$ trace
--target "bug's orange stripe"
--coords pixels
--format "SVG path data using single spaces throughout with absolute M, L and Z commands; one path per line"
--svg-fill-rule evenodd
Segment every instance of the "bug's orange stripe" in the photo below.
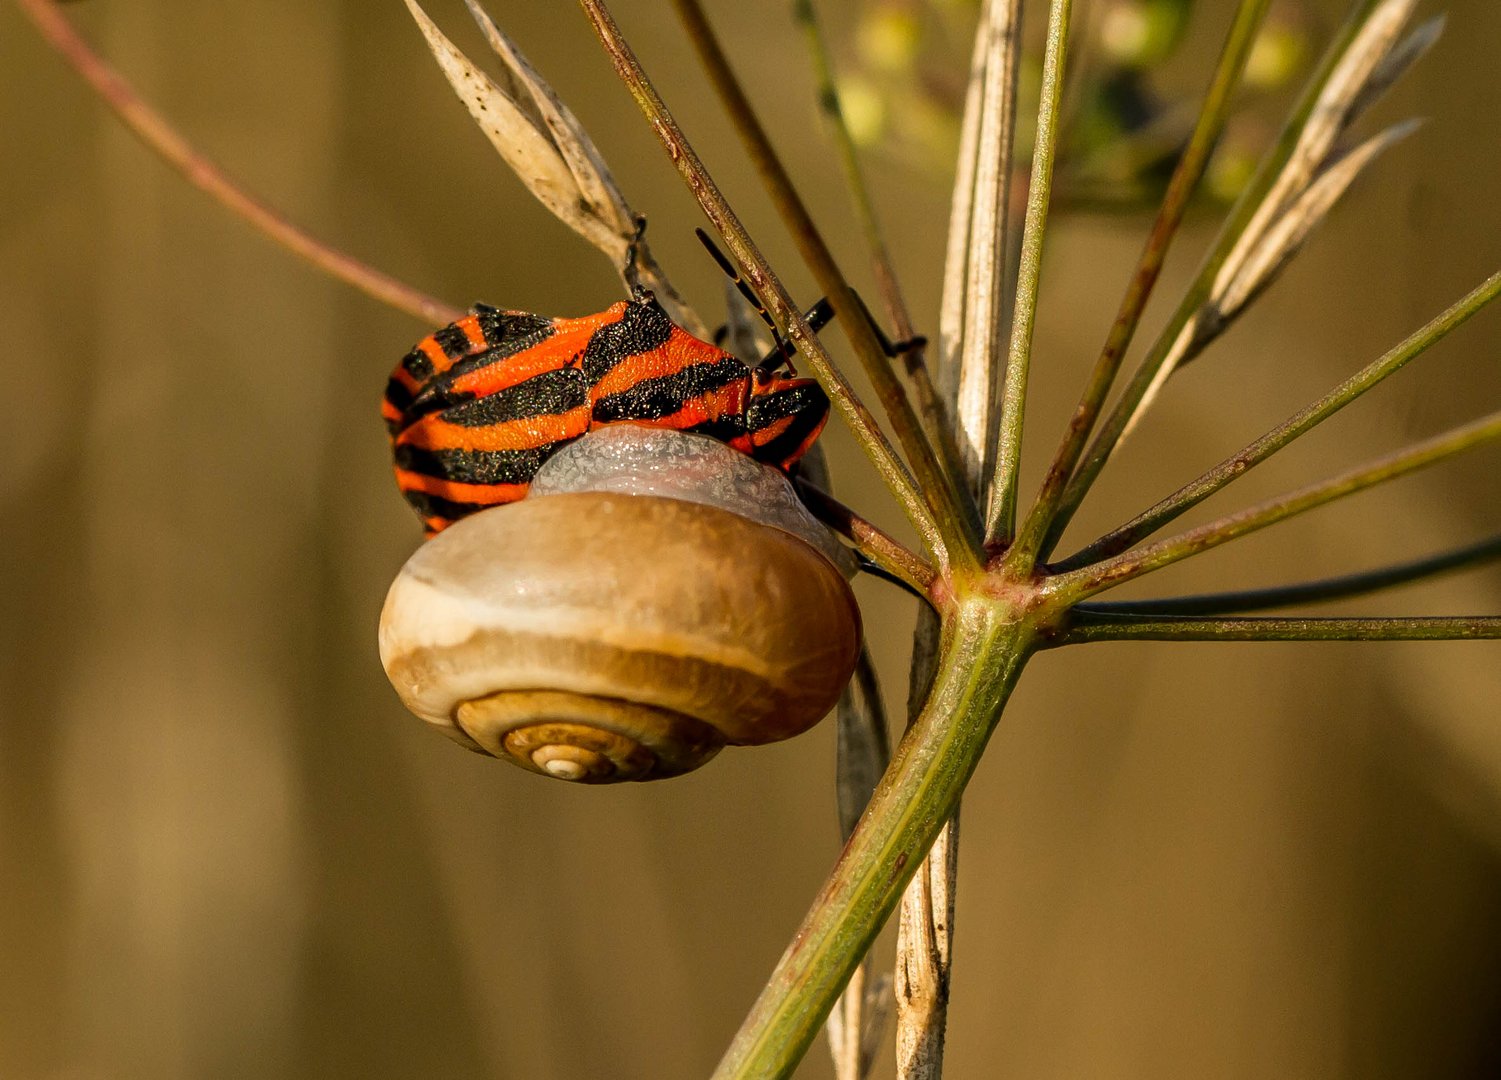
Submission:
M 789 428 L 794 419 L 791 415 L 779 419 L 759 429 L 752 433 L 753 442 L 757 445 L 767 445 Z
M 495 505 L 517 500 L 526 494 L 530 484 L 500 484 L 486 485 L 465 483 L 433 477 L 425 474 L 395 469 L 398 485 L 405 491 L 416 491 L 457 502 L 487 505 Z
M 485 350 L 489 347 L 476 315 L 471 314 L 460 319 L 454 325 L 463 331 L 470 345 L 469 354 Z
M 686 399 L 675 413 L 663 418 L 663 422 L 675 427 L 687 427 L 737 413 L 744 395 L 740 383 L 733 383 L 707 393 Z
M 453 363 L 433 336 L 429 336 L 419 343 L 418 347 L 428 358 L 431 363 L 436 374 L 440 374 L 448 370 Z
M 466 427 L 445 422 L 438 413 L 425 417 L 402 432 L 396 443 L 431 450 L 467 449 L 478 450 L 506 450 L 529 449 L 582 435 L 589 427 L 589 409 L 587 404 L 564 413 L 532 417 L 480 427 Z
M 420 384 L 406 369 L 403 363 L 398 363 L 390 377 L 396 381 L 411 393 L 415 395 L 420 390 Z
M 594 387 L 594 396 L 601 398 L 627 390 L 644 379 L 673 374 L 695 364 L 712 363 L 723 360 L 728 354 L 674 326 L 667 341 L 658 348 L 621 359 Z
M 387 399 L 383 399 L 381 405 L 381 414 L 384 420 L 395 422 L 399 422 L 402 418 L 402 414 L 400 410 Z
M 482 397 L 495 393 L 520 383 L 538 374 L 566 366 L 581 352 L 587 340 L 583 334 L 555 335 L 537 345 L 463 374 L 453 380 L 453 390 Z

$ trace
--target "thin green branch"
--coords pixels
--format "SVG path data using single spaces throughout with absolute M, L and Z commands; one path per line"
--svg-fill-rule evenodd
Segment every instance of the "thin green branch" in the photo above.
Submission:
M 1440 462 L 1458 454 L 1501 439 L 1501 412 L 1497 412 L 1332 478 L 1277 497 L 1250 508 L 1146 546 L 1133 549 L 1099 563 L 1053 577 L 1048 591 L 1073 603 L 1229 541 L 1365 489 Z
M 1198 185 L 1230 113 L 1235 92 L 1271 0 L 1242 0 L 1226 39 L 1195 127 L 1171 177 L 1157 216 L 1103 348 L 1034 503 L 1023 524 L 1010 557 L 1014 564 L 1030 570 L 1056 513 L 1067 480 L 1076 467 L 1136 331 L 1189 202 Z
M 1501 534 L 1481 541 L 1432 555 L 1360 572 L 1324 579 L 1274 587 L 1170 598 L 1088 604 L 1075 610 L 1114 616 L 1169 616 L 1224 615 L 1288 607 L 1365 595 L 1444 574 L 1478 566 L 1501 559 Z
M 1501 638 L 1501 616 L 1377 618 L 1252 618 L 1224 619 L 1107 617 L 1089 614 L 1051 640 L 1049 646 L 1108 641 L 1382 641 L 1411 640 L 1469 640 Z
M 1052 0 L 1044 56 L 1040 101 L 1021 246 L 1010 343 L 1004 375 L 994 481 L 985 530 L 986 544 L 1009 542 L 1014 531 L 1023 425 L 1044 238 L 1059 129 L 1059 112 L 1072 0 Z
M 925 595 L 932 585 L 936 575 L 933 567 L 921 557 L 865 519 L 823 489 L 800 479 L 795 482 L 800 498 L 820 521 L 850 541 L 856 549 L 878 568 L 899 579 L 918 595 Z
M 452 322 L 462 315 L 462 311 L 430 296 L 313 237 L 234 183 L 218 166 L 193 148 L 177 130 L 138 95 L 130 83 L 91 49 L 52 0 L 17 0 L 21 9 L 39 29 L 45 39 L 89 85 L 143 143 L 192 184 L 266 236 L 316 268 L 385 304 L 430 325 Z
M 647 118 L 689 188 L 743 270 L 748 283 L 805 358 L 845 422 L 937 562 L 946 569 L 951 559 L 971 560 L 963 517 L 956 511 L 952 516 L 936 514 L 870 413 L 837 368 L 735 214 L 645 74 L 602 0 L 579 0 L 617 72 Z M 870 332 L 863 320 L 845 319 L 844 330 L 857 336 L 860 329 Z M 943 485 L 928 489 L 935 498 L 942 499 Z
M 812 219 L 737 79 L 698 0 L 674 0 L 676 9 L 757 170 L 805 260 L 841 318 L 840 323 L 873 385 L 925 498 L 933 532 L 942 539 L 947 559 L 972 565 L 977 541 L 972 534 L 978 514 L 956 484 L 950 462 L 942 462 L 926 435 L 869 322 L 860 315 L 863 310 Z M 673 137 L 685 154 L 669 145 L 669 151 L 710 218 L 721 225 L 705 200 L 712 193 L 733 221 L 733 216 L 643 75 L 639 75 L 648 95 L 631 90 L 665 143 Z M 766 299 L 773 315 L 792 328 L 794 317 L 783 316 L 763 293 L 741 251 L 734 251 L 754 289 Z M 598 30 L 608 14 L 599 0 L 581 0 Z M 623 78 L 634 62 L 623 67 L 618 56 L 615 63 Z M 600 30 L 607 49 L 615 56 L 614 47 Z M 735 249 L 735 240 L 726 233 L 726 241 Z M 613 37 L 627 50 L 616 29 Z M 832 372 L 826 352 L 817 347 Z M 659 107 L 665 124 L 652 112 Z M 817 375 L 818 364 L 808 356 Z M 789 334 L 798 345 L 796 332 Z
M 869 250 L 871 266 L 881 300 L 897 341 L 912 341 L 917 332 L 886 243 L 854 141 L 842 108 L 833 66 L 813 0 L 794 0 L 794 18 L 802 25 L 817 83 L 818 101 L 831 130 L 854 208 Z M 901 358 L 929 436 L 947 473 L 956 474 L 958 457 L 949 417 L 934 385 L 922 347 L 906 348 Z M 697 0 L 690 5 L 701 11 Z
M 1428 350 L 1501 294 L 1501 272 L 1497 273 L 1399 344 L 1304 409 L 1136 517 L 1059 563 L 1056 568 L 1064 571 L 1082 567 L 1124 551 L 1235 480 L 1336 413 Z
M 1040 552 L 1045 557 L 1055 545 L 1122 438 L 1180 342 L 1210 298 L 1227 262 L 1250 230 L 1266 216 L 1270 196 L 1287 186 L 1289 168 L 1298 171 L 1302 160 L 1298 153 L 1306 127 L 1314 120 L 1327 85 L 1340 69 L 1348 51 L 1358 42 L 1374 12 L 1386 5 L 1384 0 L 1361 0 L 1336 36 L 1287 120 L 1278 140 L 1236 202 L 1188 291 L 1150 348 L 1066 486 Z

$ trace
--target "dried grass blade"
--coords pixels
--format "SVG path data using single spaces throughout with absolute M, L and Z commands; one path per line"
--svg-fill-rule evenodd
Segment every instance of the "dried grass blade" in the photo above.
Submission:
M 464 0 L 488 43 L 518 87 L 526 92 L 550 134 L 553 143 L 573 177 L 583 198 L 598 217 L 615 227 L 622 257 L 635 229 L 634 216 L 595 145 L 576 118 L 510 39 L 476 0 Z
M 1223 296 L 1214 307 L 1220 328 L 1232 319 L 1274 279 L 1277 274 L 1296 253 L 1312 230 L 1319 224 L 1357 176 L 1380 154 L 1418 129 L 1423 120 L 1413 119 L 1392 126 L 1338 158 L 1321 172 L 1268 229 L 1243 263 L 1240 273 L 1227 286 Z M 1190 358 L 1196 350 L 1190 347 Z
M 1352 123 L 1370 108 L 1434 45 L 1445 29 L 1447 20 L 1445 15 L 1439 14 L 1427 20 L 1416 28 L 1381 60 L 1349 107 L 1348 122 Z
M 964 126 L 974 139 L 961 149 L 946 268 L 940 352 L 943 365 L 950 368 L 961 463 L 973 494 L 985 501 L 984 478 L 991 474 L 994 449 L 994 405 L 1002 372 L 999 357 L 1008 316 L 1006 258 L 1010 241 L 1006 220 L 1011 188 L 1021 10 L 1020 0 L 989 0 L 981 14 Z
M 570 110 L 476 1 L 465 1 L 494 53 L 502 60 L 504 86 L 479 68 L 440 31 L 415 0 L 405 1 L 446 78 L 486 137 L 527 188 L 552 214 L 606 256 L 624 280 L 628 249 L 636 232 L 636 216 L 612 176 L 597 148 Z M 685 304 L 642 242 L 638 249 L 636 268 L 642 283 L 652 290 L 674 320 L 701 338 L 708 332 L 702 320 Z
M 432 22 L 415 0 L 405 0 L 446 78 L 488 140 L 521 180 L 552 213 L 595 246 L 608 252 L 618 247 L 623 258 L 624 248 L 615 232 L 582 205 L 578 186 L 566 163 L 535 118 L 465 56 Z

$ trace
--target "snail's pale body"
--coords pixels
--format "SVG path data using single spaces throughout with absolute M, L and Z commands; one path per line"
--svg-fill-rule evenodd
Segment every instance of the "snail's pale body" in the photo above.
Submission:
M 596 432 L 546 463 L 527 500 L 469 516 L 424 545 L 397 576 L 382 616 L 381 651 L 388 673 L 407 707 L 465 745 L 563 779 L 596 782 L 673 775 L 698 766 L 725 744 L 758 744 L 791 737 L 811 726 L 831 708 L 854 666 L 860 619 L 844 575 L 834 564 L 844 551 L 797 501 L 783 476 L 712 440 L 670 431 L 621 426 Z

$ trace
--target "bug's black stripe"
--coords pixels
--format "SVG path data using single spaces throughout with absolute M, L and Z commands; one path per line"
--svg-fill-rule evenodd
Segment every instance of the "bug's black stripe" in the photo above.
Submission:
M 752 450 L 752 455 L 755 459 L 774 465 L 781 466 L 802 447 L 810 435 L 823 423 L 824 415 L 819 413 L 809 413 L 796 416 L 786 429 L 769 442 Z
M 662 309 L 653 301 L 631 301 L 618 321 L 595 331 L 581 356 L 581 366 L 590 386 L 597 383 L 625 357 L 646 353 L 665 345 L 672 331 L 673 324 Z
M 486 505 L 454 501 L 422 492 L 407 489 L 402 491 L 404 496 L 421 518 L 438 518 L 452 522 L 479 510 L 486 509 Z
M 514 450 L 479 450 L 457 449 L 431 450 L 404 445 L 395 446 L 394 457 L 398 468 L 444 480 L 483 485 L 529 483 L 544 461 L 556 450 L 572 440 L 566 439 L 533 448 Z
M 678 411 L 688 399 L 715 390 L 746 377 L 748 371 L 742 361 L 727 356 L 718 362 L 691 365 L 671 374 L 642 380 L 626 390 L 602 398 L 595 403 L 592 416 L 596 422 L 605 423 L 627 420 L 648 420 L 657 419 Z
M 419 348 L 413 348 L 403 359 L 401 363 L 406 372 L 420 385 L 433 376 L 434 369 L 431 360 L 425 352 Z
M 744 417 L 740 415 L 728 415 L 705 421 L 686 429 L 687 432 L 709 436 L 723 442 L 729 442 L 746 433 Z
M 753 395 L 747 407 L 746 427 L 752 432 L 762 429 L 783 418 L 805 412 L 811 412 L 820 418 L 827 413 L 829 406 L 828 398 L 817 384 L 810 383 L 765 393 Z
M 553 320 L 532 313 L 506 312 L 485 304 L 475 304 L 472 308 L 489 349 L 488 355 L 494 357 L 509 356 L 535 345 L 551 335 L 554 331 Z
M 530 417 L 562 414 L 588 403 L 588 389 L 583 373 L 577 368 L 568 367 L 543 372 L 513 386 L 489 395 L 443 408 L 442 419 L 446 422 L 465 427 L 484 427 Z
M 412 403 L 413 395 L 404 384 L 393 376 L 388 381 L 384 396 L 387 401 L 400 412 L 404 412 Z
M 471 347 L 469 338 L 458 325 L 451 324 L 435 332 L 431 336 L 450 361 L 456 361 L 467 355 Z
M 463 330 L 451 323 L 431 336 L 454 364 L 443 377 L 448 380 L 491 362 L 514 355 L 538 344 L 555 332 L 552 320 L 535 314 L 503 312 L 486 305 L 475 305 L 474 310 L 488 348 L 471 354 L 474 347 Z M 421 386 L 425 386 L 434 376 L 433 360 L 419 347 L 411 350 L 402 360 L 402 367 Z M 402 403 L 393 399 L 393 403 L 403 408 Z

